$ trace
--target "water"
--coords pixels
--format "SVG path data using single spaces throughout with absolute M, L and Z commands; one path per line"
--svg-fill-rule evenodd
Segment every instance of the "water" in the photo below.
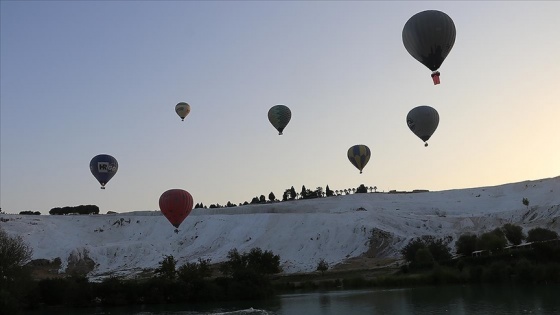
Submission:
M 560 286 L 520 287 L 494 286 L 452 286 L 448 287 L 430 287 L 399 289 L 388 289 L 336 291 L 282 295 L 272 300 L 213 304 L 207 305 L 184 305 L 130 306 L 119 308 L 71 309 L 58 309 L 29 312 L 28 315 L 129 315 L 234 315 L 320 315 L 344 315 L 361 314 L 384 315 L 437 315 L 442 314 L 465 315 L 505 315 L 526 314 L 545 315 L 560 314 Z

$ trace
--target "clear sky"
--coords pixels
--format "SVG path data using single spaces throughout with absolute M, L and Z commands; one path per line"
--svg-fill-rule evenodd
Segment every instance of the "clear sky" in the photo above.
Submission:
M 420 189 L 439 190 L 493 185 L 560 175 L 560 1 L 443 2 L 319 1 L 208 1 L 1 1 L 0 36 L 0 205 L 3 212 L 40 211 L 45 214 L 54 207 L 96 204 L 102 213 L 158 209 L 158 197 L 171 187 L 189 190 L 196 203 L 240 203 L 272 191 L 279 199 L 286 188 L 329 186 L 332 190 L 375 185 L 379 191 Z M 429 70 L 409 55 L 402 43 L 402 27 L 413 14 L 428 9 L 442 10 L 453 19 L 457 30 L 456 44 L 440 69 L 441 85 L 433 86 Z M 440 123 L 427 148 L 408 128 L 405 119 L 410 108 L 427 104 L 439 111 Z M 88 169 L 91 158 L 104 152 L 118 159 L 119 171 L 103 191 Z M 283 103 L 292 109 L 291 121 L 281 137 L 266 118 L 269 107 Z M 348 147 L 365 143 L 373 154 L 362 175 L 346 158 Z M 178 101 L 191 104 L 191 114 L 182 122 L 173 110 Z

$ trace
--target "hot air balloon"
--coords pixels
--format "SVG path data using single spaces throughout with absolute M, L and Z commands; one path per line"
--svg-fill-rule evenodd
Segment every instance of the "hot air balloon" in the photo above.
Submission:
M 159 206 L 161 211 L 164 215 L 175 228 L 178 229 L 179 226 L 184 220 L 191 212 L 193 208 L 193 199 L 190 193 L 184 190 L 180 189 L 170 189 L 165 192 L 160 196 L 159 201 Z M 175 232 L 178 232 L 176 229 Z
M 348 158 L 353 165 L 359 170 L 362 175 L 362 171 L 364 167 L 365 167 L 369 160 L 371 155 L 370 149 L 365 145 L 355 145 L 351 147 L 350 147 L 347 153 Z
M 287 106 L 283 105 L 275 105 L 269 109 L 268 114 L 268 118 L 270 122 L 278 131 L 280 135 L 284 134 L 282 132 L 289 122 L 291 118 L 291 110 Z
M 184 118 L 189 114 L 191 109 L 189 104 L 185 102 L 180 102 L 175 106 L 175 110 L 182 120 L 183 122 L 184 120 Z
M 94 177 L 98 180 L 101 185 L 101 189 L 105 189 L 105 186 L 110 179 L 115 175 L 118 169 L 118 164 L 117 160 L 113 157 L 109 155 L 105 154 L 101 154 L 94 157 L 90 162 L 90 170 Z
M 408 114 L 406 120 L 408 126 L 413 133 L 425 142 L 426 148 L 428 145 L 427 140 L 430 138 L 437 128 L 439 123 L 439 115 L 437 111 L 433 108 L 429 106 L 424 105 L 413 108 Z
M 403 43 L 406 49 L 414 58 L 433 71 L 431 75 L 435 86 L 440 83 L 439 78 L 440 73 L 437 71 L 449 53 L 454 44 L 456 36 L 456 30 L 453 20 L 446 14 L 440 11 L 434 10 L 426 10 L 418 13 L 412 16 L 406 23 L 402 32 L 402 37 Z

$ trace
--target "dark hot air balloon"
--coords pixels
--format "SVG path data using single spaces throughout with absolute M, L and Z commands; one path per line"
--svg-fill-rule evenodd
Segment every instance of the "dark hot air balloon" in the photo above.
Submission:
M 90 162 L 90 170 L 94 177 L 98 180 L 101 185 L 101 189 L 105 189 L 105 186 L 108 182 L 116 173 L 118 169 L 118 164 L 117 160 L 113 157 L 109 155 L 105 154 L 101 154 L 94 157 Z
M 364 167 L 365 167 L 369 160 L 371 155 L 370 149 L 365 145 L 354 145 L 348 149 L 347 156 L 351 163 L 359 170 L 360 170 L 360 174 L 361 174 Z
M 409 129 L 418 137 L 425 142 L 426 148 L 428 145 L 427 141 L 428 141 L 437 128 L 439 123 L 439 115 L 437 111 L 433 108 L 429 106 L 423 105 L 414 108 L 409 112 L 406 119 Z
M 278 131 L 280 135 L 284 134 L 282 132 L 289 122 L 291 118 L 291 110 L 287 106 L 283 105 L 275 105 L 269 109 L 268 114 L 268 118 L 270 122 Z
M 451 50 L 454 44 L 456 36 L 456 30 L 453 20 L 446 14 L 440 11 L 434 10 L 426 10 L 418 13 L 412 16 L 406 23 L 402 32 L 402 37 L 403 43 L 407 51 L 416 59 L 432 71 L 432 77 L 435 85 L 440 83 L 439 78 L 440 73 L 437 71 Z
M 160 196 L 159 203 L 160 210 L 173 226 L 177 229 L 184 220 L 191 212 L 193 208 L 193 199 L 190 193 L 184 190 L 180 189 L 170 189 L 165 192 Z
M 182 120 L 183 122 L 184 120 L 184 118 L 189 114 L 191 109 L 189 104 L 184 102 L 180 102 L 175 106 L 175 110 Z

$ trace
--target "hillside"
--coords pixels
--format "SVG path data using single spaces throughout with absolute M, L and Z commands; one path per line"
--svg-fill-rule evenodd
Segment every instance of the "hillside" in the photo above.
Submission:
M 241 253 L 257 246 L 281 256 L 281 263 L 285 274 L 314 271 L 319 260 L 323 258 L 332 266 L 363 256 L 374 258 L 399 258 L 399 250 L 413 238 L 423 235 L 451 236 L 455 239 L 461 234 L 468 232 L 482 233 L 507 223 L 519 224 L 526 231 L 533 227 L 540 226 L 560 232 L 560 177 L 487 187 L 420 193 L 376 193 L 358 194 L 308 200 L 301 200 L 219 209 L 195 209 L 181 226 L 178 235 L 160 211 L 141 211 L 119 214 L 78 216 L 24 215 L 0 214 L 0 227 L 12 235 L 20 235 L 34 250 L 33 259 L 61 260 L 59 272 L 64 272 L 69 265 L 78 261 L 89 261 L 93 270 L 88 275 L 93 278 L 114 274 L 131 276 L 147 268 L 155 268 L 165 255 L 173 255 L 179 263 L 194 262 L 201 258 L 217 263 L 225 260 L 228 251 L 236 247 Z M 529 208 L 522 204 L 523 197 L 530 201 Z

